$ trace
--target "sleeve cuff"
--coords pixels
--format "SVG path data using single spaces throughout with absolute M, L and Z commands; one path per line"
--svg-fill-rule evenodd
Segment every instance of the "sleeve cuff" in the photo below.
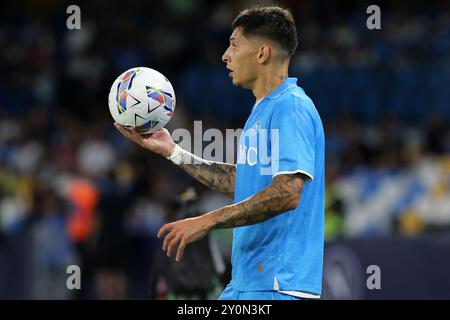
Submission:
M 290 171 L 282 171 L 278 172 L 273 175 L 273 178 L 278 175 L 283 174 L 295 174 L 300 173 L 305 175 L 312 181 L 314 179 L 313 175 L 304 170 L 294 170 Z

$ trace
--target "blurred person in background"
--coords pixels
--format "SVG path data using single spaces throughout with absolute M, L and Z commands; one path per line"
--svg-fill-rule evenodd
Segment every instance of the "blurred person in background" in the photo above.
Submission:
M 171 299 L 205 299 L 217 297 L 217 290 L 222 290 L 223 286 L 220 282 L 220 277 L 225 271 L 225 265 L 215 238 L 210 234 L 191 245 L 189 253 L 183 260 L 177 263 L 172 260 L 168 260 L 166 256 L 162 254 L 157 254 L 158 260 L 157 265 L 159 266 L 157 273 L 158 279 L 156 283 L 157 297 Z M 170 206 L 171 209 L 168 214 L 167 221 L 177 220 L 195 217 L 201 213 L 199 206 L 199 198 L 194 188 L 190 187 L 176 199 L 172 199 Z
M 126 231 L 126 217 L 129 215 L 134 202 L 133 192 L 135 187 L 128 167 L 123 165 L 119 165 L 111 171 L 109 176 L 101 182 L 101 199 L 97 209 L 98 215 L 95 254 L 95 261 L 96 273 L 95 277 L 97 298 L 102 299 L 125 299 L 128 295 L 128 273 L 130 260 L 131 240 L 129 235 Z

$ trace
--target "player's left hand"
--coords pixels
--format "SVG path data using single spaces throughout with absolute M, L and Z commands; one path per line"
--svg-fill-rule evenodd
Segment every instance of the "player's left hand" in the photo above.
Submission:
M 202 238 L 210 231 L 206 217 L 200 215 L 199 217 L 189 218 L 166 224 L 159 229 L 158 238 L 159 238 L 165 235 L 163 246 L 163 250 L 167 252 L 167 256 L 171 256 L 178 244 L 178 247 L 176 257 L 176 262 L 180 261 L 185 251 L 186 245 Z

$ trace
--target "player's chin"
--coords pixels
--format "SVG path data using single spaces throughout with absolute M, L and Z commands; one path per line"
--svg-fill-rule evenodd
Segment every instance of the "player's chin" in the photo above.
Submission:
M 252 88 L 249 82 L 245 81 L 242 81 L 242 79 L 239 79 L 233 78 L 233 83 L 232 81 L 233 85 L 234 85 L 241 88 L 246 89 L 250 89 Z
M 241 82 L 235 77 L 231 76 L 232 81 L 233 85 L 240 87 L 242 86 Z

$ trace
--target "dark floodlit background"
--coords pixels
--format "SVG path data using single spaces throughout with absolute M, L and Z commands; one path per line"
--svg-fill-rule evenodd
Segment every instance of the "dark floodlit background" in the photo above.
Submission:
M 81 4 L 81 30 L 68 30 L 66 8 L 72 3 L 54 0 L 2 1 L 0 8 L 0 299 L 135 299 L 216 298 L 229 279 L 231 230 L 220 230 L 188 248 L 183 263 L 175 264 L 163 254 L 155 232 L 164 222 L 210 211 L 229 203 L 228 199 L 207 190 L 166 160 L 151 154 L 130 143 L 114 130 L 107 104 L 107 94 L 114 79 L 129 67 L 146 66 L 159 70 L 171 80 L 177 95 L 177 108 L 168 129 L 185 128 L 192 130 L 194 120 L 203 120 L 203 128 L 242 128 L 254 102 L 251 92 L 232 86 L 220 57 L 228 45 L 231 22 L 240 10 L 254 3 L 271 4 L 265 1 L 208 1 L 204 0 L 122 1 L 92 1 Z M 358 1 L 286 1 L 275 2 L 292 10 L 298 26 L 300 46 L 291 63 L 291 74 L 313 99 L 325 125 L 327 146 L 326 233 L 327 244 L 324 271 L 324 299 L 419 298 L 450 298 L 450 103 L 450 2 L 446 1 Z M 366 9 L 371 3 L 381 6 L 381 30 L 368 30 Z M 381 272 L 381 290 L 369 290 L 366 285 L 367 267 L 378 265 Z M 68 265 L 81 266 L 81 290 L 67 290 Z

